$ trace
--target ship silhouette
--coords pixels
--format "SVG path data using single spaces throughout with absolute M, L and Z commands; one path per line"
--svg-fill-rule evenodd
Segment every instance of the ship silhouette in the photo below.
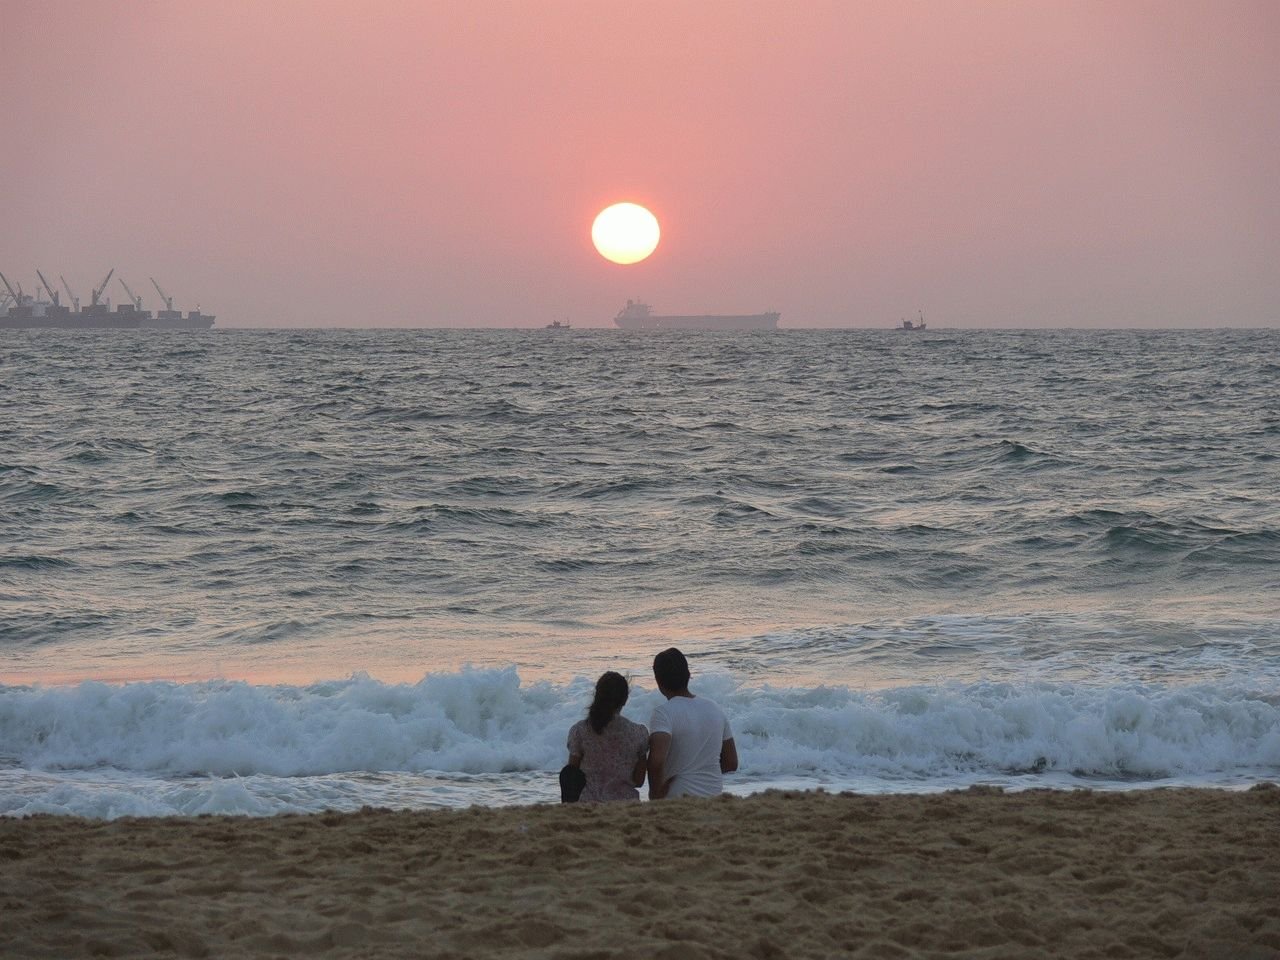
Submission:
M 116 304 L 114 309 L 104 295 L 108 284 L 115 272 L 113 267 L 100 284 L 91 291 L 91 302 L 83 308 L 64 277 L 58 276 L 73 305 L 62 304 L 59 290 L 53 287 L 40 271 L 36 271 L 40 282 L 34 295 L 25 292 L 20 283 L 13 284 L 0 272 L 0 329 L 107 329 L 208 330 L 214 325 L 215 317 L 197 309 L 185 313 L 173 309 L 173 298 L 167 295 L 154 278 L 149 278 L 166 307 L 154 313 L 143 308 L 141 300 L 121 277 L 116 278 L 127 294 L 128 302 Z M 48 295 L 48 300 L 42 296 L 41 287 Z
M 780 313 L 772 312 L 750 315 L 654 315 L 648 304 L 639 301 L 628 300 L 626 306 L 614 317 L 614 322 L 620 329 L 649 331 L 666 330 L 711 331 L 744 331 L 777 330 Z

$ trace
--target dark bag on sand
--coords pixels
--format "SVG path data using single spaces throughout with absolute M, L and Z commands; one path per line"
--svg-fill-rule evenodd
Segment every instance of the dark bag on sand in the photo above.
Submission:
M 567 803 L 577 802 L 586 784 L 586 776 L 578 766 L 566 765 L 561 770 L 559 776 L 562 802 Z

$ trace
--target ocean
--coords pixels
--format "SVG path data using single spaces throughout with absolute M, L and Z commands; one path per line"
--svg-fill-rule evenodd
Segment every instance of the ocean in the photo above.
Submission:
M 596 675 L 615 668 L 634 680 L 626 716 L 645 723 L 654 702 L 651 656 L 674 643 L 691 656 L 694 689 L 727 710 L 742 758 L 734 793 L 784 787 L 911 793 L 983 785 L 1115 789 L 1177 784 L 1242 787 L 1280 774 L 1280 331 L 788 331 L 731 335 L 590 330 L 232 331 L 197 333 L 6 331 L 0 342 L 0 814 L 63 813 L 103 817 L 553 802 L 568 727 L 584 714 Z

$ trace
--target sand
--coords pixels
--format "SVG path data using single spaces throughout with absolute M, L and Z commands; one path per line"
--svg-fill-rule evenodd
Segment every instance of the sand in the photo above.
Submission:
M 312 815 L 270 818 L 137 819 L 103 822 L 57 817 L 0 819 L 0 957 L 80 956 L 594 958 L 1003 957 L 1280 958 L 1280 788 L 1248 791 L 1154 790 L 1119 793 L 974 791 L 926 796 L 871 796 L 793 793 L 635 804 Z

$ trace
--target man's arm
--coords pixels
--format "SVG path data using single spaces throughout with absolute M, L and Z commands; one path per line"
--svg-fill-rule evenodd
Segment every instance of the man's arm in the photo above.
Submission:
M 650 746 L 647 764 L 647 769 L 649 781 L 649 800 L 656 800 L 666 798 L 668 785 L 665 772 L 665 764 L 669 753 L 671 742 L 671 735 L 667 733 L 653 733 L 650 738 Z
M 732 773 L 738 769 L 739 762 L 734 739 L 731 737 L 722 742 L 722 748 L 720 756 L 720 769 L 722 773 Z

